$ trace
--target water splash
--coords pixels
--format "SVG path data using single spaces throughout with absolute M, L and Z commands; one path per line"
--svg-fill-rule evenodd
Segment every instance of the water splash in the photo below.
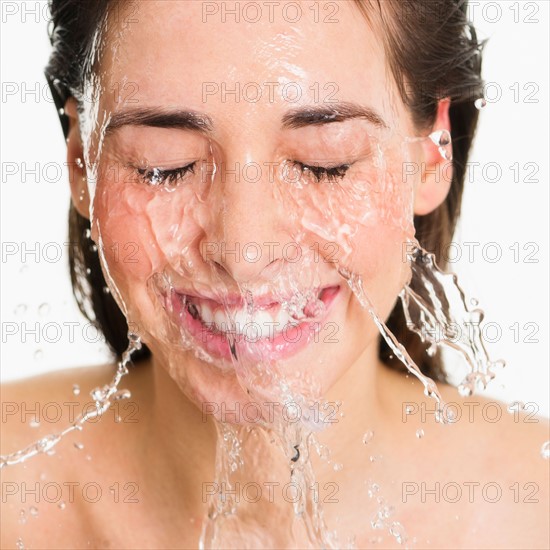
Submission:
M 47 435 L 23 449 L 10 454 L 0 456 L 0 469 L 21 463 L 36 455 L 43 453 L 50 453 L 59 442 L 68 434 L 76 430 L 81 431 L 86 422 L 101 416 L 109 409 L 115 400 L 130 397 L 129 390 L 119 390 L 118 387 L 122 378 L 128 373 L 128 367 L 131 362 L 131 354 L 141 348 L 141 342 L 139 336 L 128 332 L 129 344 L 118 365 L 115 375 L 110 383 L 104 386 L 93 389 L 90 394 L 95 403 L 95 408 L 77 416 L 72 424 L 60 432 Z
M 412 271 L 412 284 L 405 286 L 400 295 L 408 328 L 417 334 L 423 342 L 429 342 L 432 355 L 438 348 L 445 347 L 460 353 L 468 366 L 469 372 L 459 386 L 458 390 L 462 396 L 471 396 L 478 386 L 485 389 L 494 376 L 493 368 L 505 366 L 503 360 L 492 362 L 489 358 L 481 336 L 481 324 L 485 313 L 479 308 L 469 309 L 467 305 L 465 295 L 457 280 L 455 273 L 445 273 L 437 266 L 434 254 L 427 252 L 415 243 L 410 242 L 411 248 L 408 257 Z
M 289 536 L 296 542 L 306 540 L 310 548 L 345 548 L 338 540 L 336 531 L 330 531 L 326 524 L 320 500 L 312 488 L 316 486 L 316 478 L 313 469 L 310 454 L 315 451 L 327 458 L 327 454 L 311 432 L 307 432 L 301 423 L 289 424 L 281 431 L 255 427 L 232 425 L 215 421 L 218 435 L 214 486 L 219 490 L 210 494 L 207 513 L 204 519 L 199 544 L 200 549 L 217 548 L 235 542 L 238 547 L 252 547 L 261 540 L 262 546 L 277 547 L 287 547 Z M 295 490 L 290 503 L 285 499 L 272 499 L 267 513 L 274 515 L 279 514 L 277 528 L 266 534 L 257 521 L 257 509 L 251 515 L 247 505 L 238 499 L 240 479 L 249 480 L 246 465 L 258 476 L 259 458 L 256 453 L 261 447 L 262 439 L 265 444 L 269 439 L 274 450 L 270 454 L 270 460 L 280 453 L 287 463 L 287 485 Z M 267 506 L 264 501 L 252 503 L 257 507 Z M 286 508 L 291 510 L 291 514 L 285 513 Z M 269 536 L 269 545 L 265 540 Z
M 382 320 L 378 316 L 372 303 L 364 290 L 361 276 L 342 267 L 338 269 L 340 274 L 345 280 L 363 308 L 367 309 L 371 316 L 381 335 L 392 350 L 397 358 L 403 363 L 412 374 L 418 378 L 423 385 L 425 395 L 432 398 L 436 401 L 438 411 L 442 411 L 442 399 L 435 383 L 432 379 L 424 375 L 410 356 L 405 348 L 397 339 Z M 436 419 L 443 422 L 443 415 L 437 414 Z

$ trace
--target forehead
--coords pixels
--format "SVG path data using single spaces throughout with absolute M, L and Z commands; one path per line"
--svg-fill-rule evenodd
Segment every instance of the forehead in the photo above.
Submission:
M 395 106 L 394 91 L 380 38 L 352 2 L 295 1 L 263 2 L 204 2 L 196 0 L 149 1 L 128 2 L 125 9 L 111 13 L 101 63 L 101 79 L 105 90 L 114 92 L 106 95 L 107 109 L 115 110 L 125 103 L 139 103 L 141 107 L 160 104 L 187 108 L 203 112 L 228 107 L 250 113 L 269 105 L 276 111 L 278 107 L 294 107 L 310 103 L 349 101 L 368 104 L 381 112 L 390 112 Z

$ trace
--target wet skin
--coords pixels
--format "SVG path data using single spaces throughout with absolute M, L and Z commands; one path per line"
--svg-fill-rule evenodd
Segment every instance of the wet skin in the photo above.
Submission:
M 125 422 L 114 422 L 115 411 L 58 446 L 54 456 L 42 456 L 2 473 L 3 482 L 28 483 L 98 483 L 104 496 L 94 504 L 79 491 L 65 509 L 40 500 L 38 517 L 19 524 L 19 510 L 33 505 L 18 493 L 3 504 L 2 547 L 14 547 L 19 535 L 28 547 L 197 548 L 204 508 L 204 483 L 214 479 L 215 430 L 212 418 L 202 417 L 203 403 L 247 404 L 250 399 L 235 375 L 170 344 L 168 316 L 146 284 L 156 272 L 168 270 L 187 290 L 191 277 L 205 293 L 220 287 L 234 291 L 247 282 L 260 294 L 263 285 L 276 288 L 276 265 L 289 267 L 285 257 L 264 255 L 260 262 L 237 261 L 235 255 L 215 256 L 216 272 L 203 256 L 202 242 L 223 242 L 233 249 L 236 243 L 290 241 L 292 230 L 283 223 L 289 216 L 264 178 L 261 185 L 228 174 L 224 184 L 209 190 L 206 207 L 182 185 L 169 195 L 137 178 L 136 169 L 160 165 L 169 169 L 215 152 L 222 167 L 293 159 L 307 164 L 319 159 L 341 164 L 365 149 L 372 122 L 361 119 L 287 129 L 280 124 L 291 108 L 315 106 L 314 84 L 338 83 L 338 104 L 353 102 L 371 106 L 392 129 L 392 135 L 416 135 L 417 131 L 396 91 L 376 29 L 371 29 L 350 3 L 340 4 L 339 24 L 322 25 L 307 17 L 292 25 L 281 18 L 255 24 L 211 17 L 204 21 L 200 3 L 143 2 L 136 22 L 120 30 L 118 48 L 106 47 L 99 74 L 106 91 L 123 82 L 138 83 L 138 96 L 101 94 L 99 112 L 118 114 L 136 106 L 129 100 L 138 98 L 140 108 L 168 107 L 206 113 L 214 123 L 212 133 L 134 125 L 121 126 L 99 139 L 96 132 L 81 140 L 74 102 L 66 107 L 72 122 L 68 145 L 69 163 L 80 157 L 99 167 L 96 186 L 90 173 L 74 171 L 71 185 L 74 201 L 83 215 L 91 216 L 94 242 L 101 244 L 117 295 L 153 352 L 154 359 L 134 368 L 121 384 L 131 390 L 133 406 L 118 412 Z M 449 548 L 544 547 L 548 540 L 548 463 L 539 457 L 539 447 L 548 437 L 548 423 L 519 421 L 508 415 L 493 424 L 480 417 L 445 427 L 417 417 L 403 421 L 404 402 L 434 410 L 416 379 L 389 370 L 378 360 L 378 330 L 328 260 L 314 265 L 322 286 L 341 285 L 327 319 L 339 327 L 338 342 L 315 342 L 279 361 L 282 374 L 315 381 L 328 402 L 343 402 L 342 416 L 319 436 L 334 454 L 331 465 L 314 458 L 319 486 L 337 483 L 337 502 L 324 503 L 328 527 L 337 527 L 343 540 L 355 533 L 357 547 L 372 547 L 371 537 L 384 536 L 373 546 L 400 547 L 390 535 L 370 528 L 377 501 L 368 495 L 368 480 L 374 480 L 409 534 L 418 538 L 417 548 Z M 379 223 L 383 214 L 399 220 L 405 207 L 383 194 L 369 204 L 373 223 L 356 221 L 354 263 L 381 318 L 386 319 L 409 273 L 400 248 L 408 231 L 399 225 Z M 114 364 L 82 371 L 66 372 L 6 386 L 1 395 L 4 402 L 24 403 L 78 401 L 77 411 L 88 401 L 87 391 L 110 380 Z M 296 82 L 305 93 L 301 101 L 292 105 L 278 92 L 254 102 L 214 93 L 204 101 L 204 83 L 286 82 Z M 433 487 L 435 483 L 499 483 L 504 496 L 493 504 L 478 493 L 471 504 L 465 494 L 457 503 L 435 502 L 416 493 L 403 502 L 403 485 Z M 42 435 L 58 430 L 70 421 L 68 407 L 62 407 L 64 417 L 31 429 L 16 413 L 2 427 L 2 453 L 15 451 Z M 288 482 L 289 461 L 266 443 L 255 450 L 267 464 L 243 471 L 249 480 Z M 265 502 L 247 508 L 256 522 L 249 530 L 249 540 L 275 540 L 281 502 L 270 508 Z M 426 214 L 441 204 L 449 188 L 427 176 L 409 198 L 416 214 Z M 425 162 L 427 171 L 445 163 L 429 140 L 411 151 L 416 162 Z M 114 245 L 132 241 L 138 245 L 137 263 L 116 261 Z M 314 223 L 319 209 L 311 208 L 303 244 L 325 243 Z M 178 263 L 182 243 L 190 245 L 185 256 L 194 263 L 193 277 L 186 276 Z M 399 174 L 395 148 L 385 150 L 389 174 Z M 443 101 L 433 129 L 448 128 L 447 109 Z M 463 402 L 453 387 L 440 386 L 445 401 Z M 189 200 L 198 207 L 189 218 L 182 217 Z M 537 503 L 529 502 L 529 483 L 535 483 Z M 367 446 L 361 441 L 368 428 L 376 434 Z M 70 391 L 75 381 L 83 388 L 78 399 Z M 337 205 L 357 215 L 351 202 Z M 518 503 L 510 486 L 521 487 Z M 177 239 L 169 229 L 179 222 Z M 335 472 L 333 463 L 343 463 L 343 470 Z M 418 428 L 424 428 L 424 438 L 415 437 Z M 251 205 L 262 216 L 250 216 Z M 114 178 L 113 165 L 123 177 Z

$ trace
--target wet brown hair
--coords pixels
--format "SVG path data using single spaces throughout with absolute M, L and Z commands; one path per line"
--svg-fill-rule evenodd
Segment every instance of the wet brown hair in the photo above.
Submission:
M 434 252 L 440 266 L 445 267 L 445 258 L 440 254 L 451 241 L 459 215 L 467 160 L 478 121 L 478 112 L 473 101 L 482 96 L 481 59 L 482 44 L 477 39 L 475 30 L 467 18 L 467 0 L 352 0 L 374 30 L 381 34 L 390 67 L 403 101 L 418 129 L 429 129 L 435 120 L 439 100 L 449 97 L 451 101 L 449 113 L 453 146 L 453 178 L 450 191 L 444 202 L 432 213 L 414 219 L 417 239 L 426 250 Z M 51 15 L 50 38 L 53 49 L 46 72 L 58 110 L 63 107 L 68 96 L 79 97 L 83 92 L 89 57 L 94 37 L 108 10 L 123 3 L 116 0 L 50 0 Z M 104 292 L 106 287 L 97 252 L 89 237 L 90 221 L 81 216 L 71 203 L 69 210 L 70 271 L 74 295 L 83 314 L 101 330 L 114 354 L 119 357 L 128 345 L 126 321 L 111 294 Z M 426 354 L 426 347 L 415 334 L 407 328 L 401 306 L 398 302 L 386 323 L 424 373 L 437 380 L 446 380 L 445 370 L 439 356 L 431 357 Z M 381 338 L 379 353 L 381 360 L 390 367 L 402 370 L 406 369 L 392 354 L 386 343 Z M 144 345 L 142 350 L 133 355 L 136 361 L 151 354 Z M 61 112 L 60 117 L 65 136 L 68 130 L 68 118 Z

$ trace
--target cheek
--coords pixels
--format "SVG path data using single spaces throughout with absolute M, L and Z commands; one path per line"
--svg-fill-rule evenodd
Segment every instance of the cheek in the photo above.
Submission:
M 406 256 L 407 242 L 414 238 L 413 210 L 413 187 L 402 181 L 399 168 L 379 174 L 373 171 L 355 173 L 354 177 L 332 186 L 311 186 L 288 191 L 288 210 L 293 208 L 300 212 L 298 216 L 300 226 L 307 232 L 307 248 L 325 253 L 325 262 L 337 269 L 343 269 L 360 277 L 362 288 L 381 317 L 389 313 L 397 295 L 409 279 L 410 271 Z
M 147 281 L 154 272 L 162 268 L 166 261 L 166 254 L 157 238 L 157 230 L 150 212 L 155 199 L 150 190 L 135 184 L 110 180 L 99 180 L 94 199 L 92 223 L 92 237 L 99 249 L 104 273 L 128 307 L 134 301 L 143 302 L 141 296 L 145 291 Z M 177 210 L 166 208 L 163 220 L 167 228 L 174 223 L 169 214 Z
M 110 186 L 99 184 L 94 200 L 93 208 L 92 237 L 101 249 L 103 257 L 109 272 L 116 282 L 119 282 L 120 276 L 124 279 L 140 280 L 146 278 L 159 258 L 159 251 L 158 246 L 150 229 L 150 223 L 144 211 L 141 198 L 131 191 L 115 186 Z
M 398 294 L 409 280 L 411 274 L 409 264 L 406 257 L 406 237 L 402 231 L 393 227 L 381 225 L 374 231 L 370 228 L 364 228 L 359 231 L 356 237 L 356 250 L 353 261 L 354 271 L 360 274 L 362 280 L 364 293 L 372 304 L 376 313 L 384 320 L 389 314 Z

